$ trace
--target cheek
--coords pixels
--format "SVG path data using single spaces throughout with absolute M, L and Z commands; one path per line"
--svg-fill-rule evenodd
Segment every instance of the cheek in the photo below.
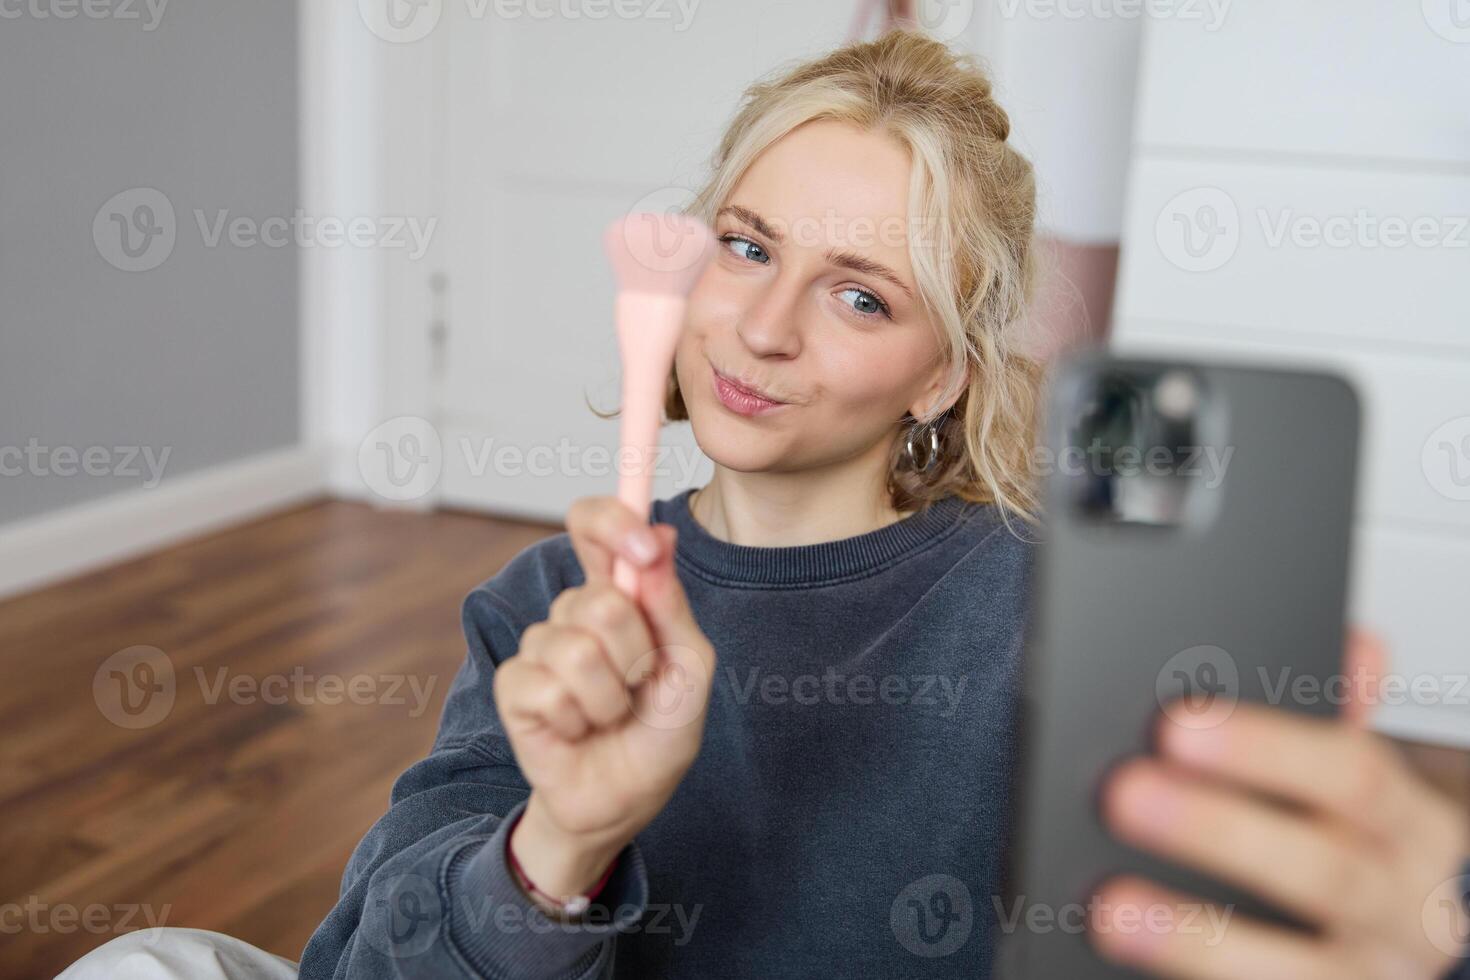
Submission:
M 697 364 L 704 361 L 708 338 L 719 332 L 722 317 L 719 311 L 721 307 L 712 290 L 704 286 L 709 281 L 707 275 L 690 295 L 687 302 L 683 325 L 675 352 L 675 366 L 681 378 L 687 377 Z
M 915 380 L 917 362 L 910 352 L 898 345 L 863 343 L 831 349 L 823 360 L 821 376 L 831 401 L 840 405 L 845 412 L 864 413 L 878 408 L 888 415 L 896 408 L 903 409 Z
M 703 340 L 687 324 L 674 353 L 674 372 L 687 405 L 697 386 L 700 368 L 705 362 Z
M 691 328 L 696 332 L 706 332 L 714 326 L 737 323 L 747 296 L 736 283 L 717 266 L 718 259 L 713 262 L 688 296 L 686 311 L 686 332 Z

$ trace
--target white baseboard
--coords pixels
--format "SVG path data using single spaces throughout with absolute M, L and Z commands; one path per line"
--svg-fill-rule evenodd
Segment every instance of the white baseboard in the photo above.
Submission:
M 55 512 L 0 525 L 0 598 L 33 589 L 144 553 L 173 542 L 280 509 L 326 492 L 325 454 L 317 448 L 297 446 L 161 481 L 154 489 L 133 488 Z

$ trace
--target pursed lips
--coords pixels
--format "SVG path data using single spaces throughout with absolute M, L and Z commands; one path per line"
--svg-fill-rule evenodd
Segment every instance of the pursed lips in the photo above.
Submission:
M 754 387 L 724 373 L 717 368 L 713 368 L 716 374 L 729 385 L 743 391 L 753 397 L 778 404 L 788 404 L 780 399 L 775 398 Z

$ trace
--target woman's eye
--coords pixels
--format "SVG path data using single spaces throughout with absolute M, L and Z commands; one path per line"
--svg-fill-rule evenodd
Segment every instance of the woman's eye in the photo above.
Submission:
M 736 247 L 736 254 L 740 254 L 742 257 L 765 263 L 769 258 L 761 246 L 741 236 L 730 234 L 720 237 L 721 243 L 734 243 Z M 757 256 L 764 256 L 764 259 Z
M 869 290 L 851 287 L 842 291 L 843 294 L 855 294 L 857 298 L 856 303 L 852 308 L 855 313 L 864 318 L 891 318 L 891 312 L 883 300 Z M 747 238 L 732 233 L 721 236 L 718 241 L 728 246 L 732 246 L 731 251 L 743 258 L 768 265 L 770 257 L 763 247 Z
M 855 294 L 858 298 L 857 305 L 853 306 L 854 311 L 866 317 L 890 316 L 889 310 L 882 300 L 874 294 L 866 290 L 851 287 L 842 291 L 845 294 Z

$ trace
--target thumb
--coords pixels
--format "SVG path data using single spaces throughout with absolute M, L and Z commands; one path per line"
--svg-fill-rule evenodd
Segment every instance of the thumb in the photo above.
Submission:
M 1390 659 L 1384 641 L 1375 633 L 1361 627 L 1351 627 L 1349 633 L 1343 664 L 1343 671 L 1348 690 L 1348 699 L 1343 706 L 1342 717 L 1350 724 L 1360 727 L 1368 726 L 1379 697 L 1379 687 L 1389 668 Z

